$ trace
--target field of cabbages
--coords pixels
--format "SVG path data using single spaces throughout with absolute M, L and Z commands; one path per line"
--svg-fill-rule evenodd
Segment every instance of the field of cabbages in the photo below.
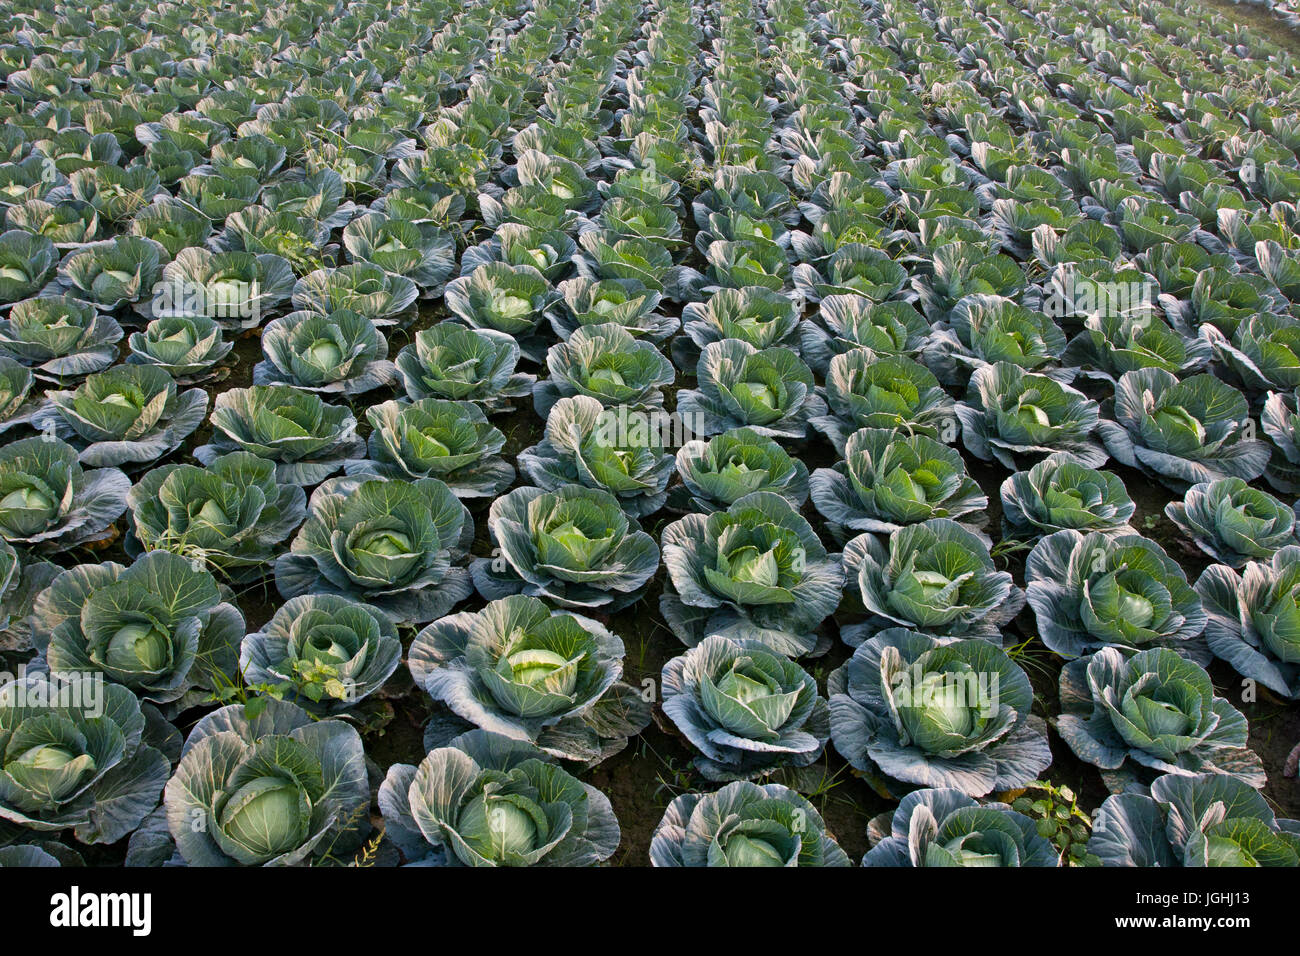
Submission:
M 1297 866 L 1300 790 L 1289 754 L 1300 741 L 1300 35 L 1293 6 L 1234 6 L 1224 0 L 302 0 L 286 7 L 242 0 L 0 3 L 0 865 Z

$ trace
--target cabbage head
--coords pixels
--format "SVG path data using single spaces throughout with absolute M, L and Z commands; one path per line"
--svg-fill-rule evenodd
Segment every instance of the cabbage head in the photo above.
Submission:
M 741 339 L 727 339 L 711 343 L 703 349 L 696 370 L 698 389 L 678 392 L 677 413 L 696 435 L 709 436 L 734 428 L 746 427 L 766 437 L 797 439 L 807 437 L 809 421 L 825 414 L 825 401 L 817 394 L 812 373 L 793 350 L 781 347 L 758 349 Z
M 510 399 L 523 397 L 531 393 L 535 376 L 514 371 L 521 355 L 519 346 L 510 335 L 490 330 L 469 329 L 454 322 L 446 321 L 416 333 L 413 342 L 400 351 L 395 363 L 408 399 L 415 401 L 430 398 L 477 402 L 490 412 L 510 410 Z
M 1287 699 L 1300 698 L 1300 546 L 1285 546 L 1266 559 L 1247 562 L 1239 571 L 1221 564 L 1207 568 L 1194 585 L 1208 616 L 1204 636 L 1212 653 L 1232 666 L 1244 677 L 1255 680 Z
M 946 641 L 902 628 L 887 628 L 858 646 L 851 658 L 829 676 L 832 742 L 849 764 L 893 793 L 917 787 L 953 788 L 973 798 L 1025 786 L 1051 763 L 1045 723 L 1031 712 L 1034 692 L 1024 671 L 994 644 L 983 640 Z
M 967 471 L 958 451 L 922 434 L 910 435 L 890 429 L 860 429 L 846 439 L 844 459 L 830 468 L 818 468 L 810 478 L 812 502 L 830 525 L 833 533 L 847 537 L 845 531 L 889 534 L 904 526 L 940 516 L 977 525 L 989 501 Z
M 177 712 L 206 700 L 213 691 L 232 682 L 236 669 L 236 648 L 245 628 L 241 611 L 226 599 L 213 576 L 187 559 L 162 550 L 141 555 L 129 567 L 113 562 L 82 564 L 61 573 L 37 599 L 33 613 L 34 641 L 43 648 L 51 671 L 98 673 L 109 681 L 127 687 L 145 700 L 168 705 Z
M 1201 635 L 1207 618 L 1195 591 L 1191 588 L 1180 565 L 1155 542 L 1136 534 L 1082 533 L 1065 529 L 1042 538 L 1026 560 L 1027 598 L 1036 615 L 1040 637 L 1046 646 L 1068 660 L 1110 644 L 1133 650 L 1165 645 L 1197 659 L 1207 660 Z
M 737 780 L 712 793 L 685 793 L 674 798 L 655 830 L 650 847 L 651 864 L 657 867 L 844 867 L 852 865 L 813 805 L 798 793 L 777 783 L 762 785 Z
M 136 697 L 125 687 L 104 683 L 91 674 L 68 675 L 66 680 L 40 673 L 0 685 L 0 822 L 34 839 L 69 829 L 82 844 L 115 843 L 137 828 L 158 800 L 169 771 L 168 759 L 145 740 L 146 718 Z
M 274 320 L 262 331 L 261 339 L 264 359 L 253 368 L 253 380 L 256 385 L 285 384 L 315 392 L 355 395 L 393 384 L 397 381 L 396 367 L 388 359 L 388 342 L 370 318 L 350 310 L 340 309 L 328 315 L 305 311 L 295 311 Z
M 184 464 L 157 467 L 145 473 L 131 489 L 127 501 L 131 510 L 134 544 L 144 551 L 166 550 L 206 564 L 227 580 L 242 582 L 262 577 L 284 541 L 301 524 L 306 512 L 306 494 L 296 485 L 277 483 L 275 464 L 243 451 L 217 456 L 205 468 Z
M 255 711 L 247 705 L 228 705 L 202 718 L 190 732 L 174 774 L 167 783 L 164 798 L 166 822 L 180 856 L 191 866 L 289 866 L 343 859 L 360 846 L 369 828 L 369 792 L 362 739 L 353 727 L 340 719 L 312 720 L 309 714 L 292 703 L 270 699 Z
M 1120 477 L 1112 473 L 1089 468 L 1067 453 L 1054 453 L 1026 471 L 1018 471 L 1005 480 L 1000 489 L 1005 537 L 1034 542 L 1046 535 L 1063 529 L 1086 533 L 1096 531 L 1110 534 L 1133 533 L 1129 523 L 1137 509 Z
M 675 374 L 672 364 L 652 342 L 638 339 L 622 327 L 611 324 L 582 327 L 566 340 L 551 347 L 546 357 L 550 378 L 537 382 L 533 389 L 534 405 L 539 415 L 546 416 L 560 398 L 581 395 L 595 399 L 607 407 L 625 405 L 638 409 L 662 409 L 663 403 L 662 386 L 673 384 Z
M 402 646 L 395 626 L 386 614 L 371 606 L 342 596 L 329 594 L 310 594 L 292 598 L 276 609 L 270 620 L 258 631 L 244 636 L 240 650 L 240 670 L 247 685 L 258 688 L 265 686 L 289 691 L 295 702 L 308 709 L 342 710 L 352 706 L 382 687 L 401 662 Z
M 682 481 L 679 497 L 691 496 L 682 509 L 706 513 L 726 509 L 746 495 L 761 491 L 773 492 L 787 498 L 796 509 L 802 506 L 809 494 L 809 474 L 803 462 L 787 453 L 776 441 L 746 427 L 728 430 L 706 441 L 695 438 L 681 446 L 676 455 L 676 469 Z
M 1080 392 L 1045 375 L 1028 372 L 1008 361 L 978 367 L 972 374 L 965 401 L 957 404 L 955 410 L 962 426 L 962 439 L 968 451 L 983 461 L 997 461 L 1010 470 L 1019 470 L 1018 461 L 1037 460 L 1057 452 L 1069 453 L 1087 467 L 1098 467 L 1107 461 L 1107 450 L 1093 435 L 1099 424 L 1099 406 Z
M 933 518 L 903 527 L 886 538 L 868 533 L 854 538 L 845 545 L 843 560 L 847 588 L 859 597 L 871 618 L 864 623 L 841 626 L 841 638 L 854 647 L 875 629 L 896 625 L 946 637 L 978 637 L 997 642 L 1002 640 L 1002 628 L 1024 607 L 1024 596 L 1009 573 L 997 570 L 986 541 L 968 528 L 948 518 Z
M 1300 866 L 1300 821 L 1276 818 L 1264 796 L 1240 779 L 1215 772 L 1188 775 L 1166 774 L 1155 779 L 1148 793 L 1128 792 L 1108 796 L 1094 816 L 1088 852 L 1099 857 L 1102 866 L 1127 867 L 1293 867 Z
M 269 385 L 227 390 L 217 396 L 210 420 L 212 431 L 210 443 L 194 450 L 194 457 L 208 465 L 220 455 L 241 450 L 276 463 L 277 481 L 305 486 L 319 483 L 342 468 L 344 460 L 361 455 L 365 445 L 356 435 L 356 422 L 349 408 L 324 403 L 317 395 L 286 385 Z
M 868 831 L 873 845 L 862 861 L 865 867 L 1054 867 L 1060 865 L 1058 853 L 1050 842 L 1039 834 L 1034 820 L 1001 802 L 978 802 L 957 788 L 919 789 L 904 796 L 896 810 L 873 819 Z
M 181 392 L 169 374 L 160 368 L 140 365 L 121 365 L 90 375 L 75 391 L 48 391 L 47 405 L 32 418 L 33 425 L 79 447 L 79 461 L 90 466 L 146 466 L 179 448 L 183 441 L 203 422 L 208 406 L 208 395 L 195 387 Z
M 581 394 L 558 400 L 550 409 L 542 442 L 518 453 L 519 467 L 540 487 L 551 492 L 566 484 L 575 483 L 613 493 L 630 516 L 639 518 L 657 512 L 667 498 L 666 486 L 673 473 L 674 459 L 663 451 L 657 428 L 636 428 L 644 419 L 628 406 L 603 407 L 598 400 Z
M 1266 560 L 1283 547 L 1300 544 L 1297 534 L 1297 510 L 1264 491 L 1252 488 L 1241 478 L 1229 477 L 1190 486 L 1181 502 L 1175 501 L 1166 505 L 1165 513 L 1196 546 L 1216 560 L 1239 570 L 1250 560 Z
M 708 780 L 730 781 L 764 776 L 785 767 L 804 767 L 820 758 L 830 734 L 829 710 L 824 699 L 819 696 L 815 679 L 796 663 L 758 640 L 734 639 L 715 633 L 664 665 L 661 682 L 664 712 L 698 751 L 694 764 Z
M 371 427 L 368 443 L 368 458 L 347 460 L 344 467 L 349 475 L 364 475 L 411 480 L 428 477 L 439 478 L 460 498 L 495 497 L 513 483 L 515 469 L 498 454 L 507 441 L 500 430 L 490 425 L 482 409 L 473 402 L 429 398 L 409 403 L 390 401 L 367 408 L 366 415 Z
M 473 522 L 467 510 L 444 483 L 431 477 L 413 481 L 347 476 L 327 480 L 314 491 L 308 503 L 307 517 L 287 552 L 280 555 L 275 562 L 275 583 L 285 599 L 311 593 L 339 594 L 374 605 L 399 624 L 420 624 L 439 618 L 473 591 L 468 572 L 460 566 L 473 539 Z
M 85 543 L 110 536 L 112 525 L 126 510 L 130 479 L 117 468 L 83 469 L 73 448 L 51 435 L 18 440 L 0 448 L 0 538 L 11 544 L 46 552 L 67 550 Z
M 1113 793 L 1149 782 L 1162 772 L 1186 776 L 1210 772 L 1236 778 L 1257 789 L 1267 781 L 1260 758 L 1247 747 L 1248 728 L 1245 716 L 1225 699 L 1215 696 L 1211 678 L 1199 665 L 1168 648 L 1158 647 L 1132 653 L 1108 646 L 1090 656 L 1068 661 L 1060 676 L 1061 715 L 1056 720 L 1056 730 L 1079 759 L 1100 769 L 1103 781 Z
M 664 528 L 661 538 L 669 580 L 660 599 L 660 609 L 677 636 L 690 647 L 696 645 L 709 633 L 728 632 L 733 636 L 757 639 L 792 657 L 810 653 L 819 643 L 813 630 L 838 607 L 844 575 L 837 555 L 829 555 L 812 528 L 786 498 L 771 492 L 755 492 L 736 501 L 726 510 L 707 515 L 690 514 Z
M 638 691 L 622 681 L 625 651 L 621 639 L 595 620 L 565 611 L 552 611 L 539 599 L 521 594 L 489 602 L 482 611 L 453 614 L 432 623 L 414 638 L 407 659 L 415 683 L 466 722 L 495 734 L 532 743 L 550 757 L 580 762 L 589 766 L 617 753 L 650 722 L 651 708 Z
M 617 849 L 622 834 L 607 796 L 546 760 L 530 743 L 475 729 L 430 752 L 418 766 L 394 764 L 380 787 L 378 800 L 386 825 L 386 833 L 410 864 L 447 866 L 594 866 L 608 859 Z
M 1111 455 L 1120 463 L 1142 470 L 1181 494 L 1189 485 L 1231 476 L 1249 480 L 1260 477 L 1269 461 L 1268 445 L 1254 438 L 1248 404 L 1243 394 L 1210 374 L 1198 374 L 1180 381 L 1162 369 L 1147 368 L 1126 373 L 1117 382 L 1113 404 L 1114 421 L 1102 420 L 1097 430 Z
M 548 599 L 565 608 L 591 608 L 610 613 L 638 600 L 659 566 L 659 548 L 607 491 L 568 483 L 551 492 L 534 487 L 517 488 L 492 502 L 487 522 L 494 547 L 493 557 L 476 560 L 471 569 L 477 590 L 488 601 L 518 593 Z

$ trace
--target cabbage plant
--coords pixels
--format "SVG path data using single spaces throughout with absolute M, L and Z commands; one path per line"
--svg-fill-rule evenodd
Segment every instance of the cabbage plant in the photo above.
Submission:
M 1117 382 L 1113 404 L 1114 421 L 1102 420 L 1097 430 L 1111 455 L 1119 462 L 1153 476 L 1179 493 L 1190 485 L 1232 476 L 1248 480 L 1260 477 L 1269 461 L 1268 446 L 1253 437 L 1254 429 L 1245 397 L 1238 391 L 1210 374 L 1198 374 L 1180 381 L 1167 371 L 1151 368 L 1125 373 Z
M 0 235 L 0 304 L 13 303 L 36 294 L 54 275 L 59 265 L 59 255 L 53 242 L 45 235 L 37 235 L 18 229 L 10 229 Z
M 1217 561 L 1238 569 L 1251 560 L 1266 560 L 1283 547 L 1300 544 L 1297 534 L 1297 510 L 1264 491 L 1252 488 L 1241 478 L 1231 477 L 1195 484 L 1188 489 L 1183 500 L 1167 503 L 1165 513 L 1194 544 Z
M 1178 300 L 1172 317 L 1176 326 L 1180 323 L 1193 332 L 1203 325 L 1210 325 L 1229 337 L 1239 324 L 1251 315 L 1276 310 L 1276 294 L 1267 279 L 1260 275 L 1231 271 L 1221 266 L 1201 270 L 1184 301 Z M 1174 304 L 1166 298 L 1162 303 L 1169 312 Z M 1210 341 L 1216 337 L 1205 335 L 1203 339 Z
M 617 848 L 622 835 L 607 796 L 543 759 L 544 755 L 530 743 L 475 729 L 430 752 L 418 766 L 394 764 L 379 788 L 378 799 L 389 837 L 410 864 L 472 866 L 593 866 L 611 857 Z
M 908 280 L 907 270 L 883 251 L 863 244 L 849 243 L 839 247 L 821 265 L 819 269 L 807 264 L 796 266 L 793 271 L 793 282 L 798 292 L 809 301 L 817 302 L 831 295 L 856 295 L 874 302 L 884 302 L 900 292 Z
M 147 465 L 172 452 L 202 423 L 208 407 L 208 396 L 202 389 L 179 390 L 172 377 L 160 368 L 123 364 L 91 375 L 73 391 L 47 391 L 47 405 L 32 418 L 33 426 L 78 446 L 80 462 L 93 466 Z
M 925 435 L 949 443 L 956 437 L 956 421 L 953 402 L 932 373 L 924 366 L 903 355 L 880 355 L 868 349 L 851 349 L 832 358 L 827 372 L 825 390 L 829 414 L 812 419 L 812 424 L 827 437 L 842 455 L 849 435 L 862 428 L 893 429 Z
M 127 688 L 104 683 L 91 674 L 71 675 L 66 679 L 39 673 L 0 685 L 0 780 L 0 821 L 25 834 L 50 834 L 70 829 L 78 841 L 89 844 L 117 842 L 137 828 L 157 802 L 170 770 L 167 758 L 145 740 L 146 718 L 136 697 Z
M 72 250 L 102 238 L 102 230 L 98 211 L 90 204 L 73 200 L 66 200 L 55 203 L 33 198 L 9 207 L 4 216 L 4 223 L 11 231 L 22 232 L 51 240 L 57 250 Z
M 1070 660 L 1106 645 L 1138 650 L 1159 646 L 1170 647 L 1187 656 L 1205 660 L 1204 642 L 1199 638 L 1206 625 L 1206 614 L 1179 564 L 1155 542 L 1136 534 L 1083 533 L 1064 529 L 1042 538 L 1026 560 L 1027 600 L 1035 612 L 1040 638 L 1049 649 Z
M 453 614 L 432 623 L 415 636 L 408 653 L 408 664 L 416 684 L 467 722 L 486 731 L 530 743 L 550 757 L 592 765 L 621 751 L 651 720 L 651 706 L 640 693 L 621 680 L 625 653 L 622 640 L 599 622 L 567 611 L 552 611 L 539 598 L 519 594 L 490 602 L 482 611 Z
M 344 460 L 361 454 L 365 444 L 356 436 L 356 422 L 349 409 L 325 403 L 316 395 L 283 384 L 227 390 L 217 396 L 210 419 L 212 430 L 210 442 L 194 450 L 194 456 L 206 465 L 220 455 L 242 450 L 276 463 L 277 481 L 306 486 L 319 483 L 340 469 Z
M 807 766 L 820 758 L 830 734 L 827 702 L 818 695 L 816 680 L 795 662 L 760 641 L 713 634 L 664 665 L 661 681 L 664 712 L 699 752 L 693 764 L 707 778 L 718 782 L 762 777 L 782 768 Z
M 624 328 L 611 324 L 584 327 L 574 332 L 567 341 L 554 345 L 547 351 L 546 364 L 551 377 L 537 382 L 533 388 L 534 405 L 539 415 L 546 416 L 560 398 L 581 395 L 595 399 L 606 407 L 624 405 L 637 409 L 662 409 L 663 403 L 662 386 L 673 384 L 675 374 L 672 364 L 652 342 L 637 339 Z
M 52 562 L 25 553 L 21 554 L 0 537 L 0 652 L 23 654 L 32 649 L 32 632 L 30 615 L 36 598 L 62 569 Z
M 344 229 L 342 238 L 344 246 L 353 259 L 373 263 L 392 273 L 409 278 L 428 294 L 439 292 L 455 267 L 456 245 L 451 235 L 432 223 L 418 223 L 377 212 L 369 212 L 353 220 Z
M 493 501 L 487 523 L 494 548 L 493 557 L 476 560 L 471 568 L 476 589 L 488 601 L 518 593 L 545 598 L 565 608 L 591 608 L 612 613 L 637 601 L 659 566 L 660 549 L 607 491 L 568 483 L 551 492 L 534 487 L 520 487 Z
M 365 412 L 372 429 L 368 438 L 368 458 L 347 460 L 344 467 L 349 475 L 365 475 L 413 480 L 430 477 L 440 479 L 460 498 L 494 497 L 509 487 L 515 476 L 514 468 L 498 454 L 506 443 L 505 436 L 489 423 L 482 409 L 472 402 L 458 402 L 429 398 L 410 403 L 391 401 L 369 407 Z
M 400 664 L 402 648 L 395 625 L 385 613 L 367 604 L 334 594 L 309 594 L 292 598 L 276 609 L 270 620 L 258 631 L 245 635 L 240 646 L 240 671 L 246 684 L 256 689 L 269 688 L 277 693 L 287 692 L 294 702 L 308 709 L 344 710 L 380 689 Z
M 696 435 L 709 436 L 734 428 L 748 428 L 760 435 L 777 438 L 801 439 L 807 436 L 810 421 L 825 414 L 826 404 L 817 393 L 812 373 L 795 352 L 783 347 L 759 349 L 740 339 L 726 339 L 708 344 L 701 353 L 696 370 L 698 389 L 678 392 L 677 413 Z
M 318 269 L 299 279 L 292 289 L 291 299 L 294 309 L 328 314 L 344 309 L 366 316 L 377 326 L 384 327 L 398 324 L 411 317 L 411 307 L 419 295 L 418 287 L 411 279 L 386 272 L 382 267 L 369 262 L 356 262 L 335 268 Z
M 25 546 L 44 552 L 61 551 L 110 536 L 112 525 L 126 510 L 130 479 L 117 468 L 83 469 L 73 448 L 51 435 L 19 440 L 0 447 L 0 537 L 11 544 Z
M 197 168 L 180 179 L 177 192 L 178 198 L 213 221 L 218 222 L 255 202 L 259 197 L 262 187 L 255 176 L 234 170 L 219 172 L 212 167 Z
M 566 340 L 580 328 L 593 325 L 614 324 L 624 328 L 634 336 L 657 342 L 673 334 L 681 324 L 677 318 L 662 315 L 657 309 L 663 296 L 635 279 L 594 279 L 575 277 L 558 283 L 557 290 L 563 298 L 549 306 L 547 316 L 553 330 L 560 339 Z
M 320 259 L 331 234 L 330 229 L 315 220 L 296 215 L 287 211 L 273 211 L 261 205 L 251 205 L 231 214 L 225 220 L 224 229 L 214 241 L 214 245 L 229 251 L 240 251 L 257 255 L 269 254 L 283 258 L 299 273 L 311 270 Z
M 470 329 L 453 322 L 443 322 L 415 334 L 414 341 L 399 352 L 395 363 L 407 397 L 413 401 L 430 398 L 477 402 L 490 412 L 511 410 L 510 400 L 531 394 L 535 376 L 515 371 L 521 353 L 519 346 L 510 335 L 489 330 Z
M 34 639 L 54 673 L 80 671 L 102 674 L 109 681 L 126 686 L 143 699 L 172 706 L 177 712 L 206 698 L 214 690 L 232 680 L 236 665 L 236 649 L 245 624 L 240 610 L 228 601 L 212 575 L 184 557 L 158 550 L 139 556 L 129 567 L 113 562 L 79 565 L 60 574 L 38 598 L 33 611 Z
M 978 802 L 956 788 L 928 788 L 914 791 L 903 797 L 896 811 L 874 818 L 868 831 L 873 845 L 862 861 L 865 867 L 1053 867 L 1060 865 L 1059 855 L 1049 840 L 1040 835 L 1034 820 L 1001 802 Z
M 1247 316 L 1237 325 L 1230 338 L 1211 325 L 1203 326 L 1202 335 L 1212 344 L 1217 358 L 1234 381 L 1240 381 L 1247 391 L 1259 393 L 1277 390 L 1292 390 L 1300 386 L 1300 322 L 1293 317 L 1261 312 Z
M 1294 392 L 1270 392 L 1266 398 L 1260 417 L 1261 427 L 1271 443 L 1270 460 L 1266 468 L 1265 477 L 1276 490 L 1291 493 L 1300 492 L 1300 411 L 1300 389 Z
M 1024 605 L 1024 596 L 1009 573 L 997 570 L 985 540 L 968 528 L 948 518 L 934 518 L 906 526 L 884 538 L 864 533 L 846 543 L 843 555 L 846 588 L 860 598 L 871 619 L 864 623 L 841 626 L 841 638 L 854 647 L 875 629 L 896 625 L 946 637 L 976 637 L 999 642 L 1004 628 Z
M 447 308 L 469 327 L 503 332 L 519 339 L 527 337 L 536 330 L 544 312 L 553 302 L 557 295 L 541 272 L 531 266 L 493 262 L 482 264 L 469 273 L 448 283 L 444 292 Z
M 502 223 L 491 238 L 465 251 L 461 259 L 461 275 L 472 275 L 480 265 L 501 263 L 511 266 L 526 266 L 536 270 L 549 282 L 562 278 L 571 268 L 571 259 L 577 248 L 575 242 L 564 230 L 540 228 L 519 223 Z
M 651 839 L 650 860 L 655 867 L 844 867 L 852 865 L 813 805 L 797 792 L 777 783 L 762 785 L 737 780 L 712 793 L 682 793 L 671 802 Z
M 286 552 L 275 561 L 275 584 L 285 599 L 311 593 L 339 594 L 372 604 L 389 615 L 398 624 L 421 624 L 438 618 L 473 592 L 468 572 L 457 564 L 463 560 L 473 539 L 473 522 L 467 510 L 444 483 L 431 477 L 411 481 L 348 476 L 326 480 L 311 494 L 306 520 Z
M 818 639 L 811 631 L 838 607 L 844 575 L 837 555 L 829 555 L 812 528 L 787 499 L 773 492 L 756 492 L 736 500 L 728 509 L 708 515 L 690 514 L 664 528 L 661 539 L 669 580 L 660 598 L 660 610 L 678 638 L 693 647 L 708 634 L 724 632 L 736 637 L 760 640 L 784 654 L 798 656 L 812 652 Z
M 1103 866 L 1144 867 L 1187 867 L 1300 866 L 1300 821 L 1277 818 L 1263 795 L 1238 778 L 1217 773 L 1164 774 L 1152 782 L 1149 793 L 1127 792 L 1108 796 L 1094 816 L 1088 852 L 1097 856 Z
M 229 705 L 205 716 L 191 730 L 174 774 L 167 782 L 164 799 L 167 826 L 182 859 L 191 866 L 289 866 L 322 861 L 327 855 L 336 859 L 359 848 L 369 828 L 369 795 L 362 739 L 344 720 L 312 720 L 307 712 L 291 703 L 270 699 L 263 706 Z
M 269 185 L 262 192 L 261 201 L 269 210 L 286 212 L 317 222 L 330 229 L 341 228 L 349 223 L 357 211 L 355 204 L 345 199 L 345 189 L 341 176 L 332 169 L 321 169 L 310 173 L 301 179 L 286 180 Z
M 29 424 L 33 415 L 39 410 L 41 403 L 39 396 L 32 393 L 34 378 L 30 369 L 12 359 L 0 356 L 0 435 L 13 428 Z
M 944 384 L 965 384 L 970 374 L 981 366 L 1003 362 L 1031 371 L 1045 371 L 1059 360 L 1066 346 L 1065 335 L 1051 318 L 1004 297 L 985 294 L 970 294 L 957 302 L 944 323 L 935 327 L 925 347 L 925 363 Z
M 60 285 L 78 299 L 91 303 L 106 311 L 128 304 L 143 304 L 157 287 L 167 256 L 165 248 L 155 241 L 137 236 L 125 235 L 80 247 L 69 254 L 58 266 Z
M 1034 695 L 1027 675 L 1002 650 L 985 640 L 943 640 L 900 628 L 887 628 L 858 646 L 851 658 L 828 678 L 832 741 L 837 751 L 855 768 L 894 792 L 915 787 L 952 788 L 972 797 L 1025 786 L 1052 762 L 1044 722 L 1030 712 Z
M 317 393 L 355 395 L 394 384 L 397 379 L 396 367 L 389 361 L 387 340 L 368 317 L 346 309 L 341 309 L 327 315 L 308 311 L 295 311 L 274 320 L 262 330 L 261 341 L 264 359 L 253 368 L 253 382 L 258 385 L 285 384 Z
M 1046 535 L 1062 530 L 1116 534 L 1133 533 L 1129 523 L 1137 509 L 1122 480 L 1113 473 L 1089 468 L 1067 453 L 1054 453 L 1027 470 L 1014 473 L 1002 483 L 1000 493 L 1005 537 L 1034 542 Z
M 817 374 L 825 376 L 835 355 L 861 348 L 870 350 L 879 355 L 903 355 L 913 358 L 920 353 L 930 335 L 931 327 L 911 303 L 895 301 L 878 303 L 857 295 L 831 295 L 821 301 L 816 320 L 801 323 L 798 328 L 801 356 Z
M 707 440 L 694 439 L 682 445 L 676 455 L 676 469 L 683 483 L 678 498 L 683 499 L 683 509 L 705 513 L 726 509 L 741 498 L 758 491 L 772 492 L 787 498 L 794 507 L 800 508 L 809 496 L 809 477 L 807 467 L 797 458 L 791 456 L 774 440 L 747 428 L 728 430 Z
M 182 249 L 204 245 L 213 232 L 212 221 L 180 200 L 159 198 L 136 213 L 126 225 L 126 234 L 154 241 L 161 245 L 169 258 L 174 258 Z
M 978 367 L 971 376 L 965 401 L 955 405 L 955 413 L 961 422 L 962 439 L 968 451 L 985 462 L 995 460 L 1010 470 L 1018 470 L 1017 460 L 1033 460 L 1058 452 L 1067 452 L 1088 467 L 1098 467 L 1107 461 L 1107 451 L 1093 434 L 1099 428 L 1099 406 L 1082 393 L 1045 375 L 1027 372 L 1019 366 L 1004 362 Z
M 213 319 L 203 316 L 153 319 L 142 331 L 132 332 L 127 339 L 127 363 L 159 367 L 182 384 L 220 377 L 223 373 L 222 364 L 234 349 L 234 343 L 224 339 L 221 328 Z
M 780 346 L 798 352 L 799 314 L 792 298 L 778 291 L 759 286 L 719 289 L 706 302 L 686 304 L 683 309 L 683 330 L 688 338 L 673 341 L 673 359 L 680 369 L 693 369 L 696 365 L 701 351 L 710 344 L 728 339 L 741 340 L 759 350 Z
M 640 518 L 658 511 L 667 497 L 666 487 L 674 469 L 674 458 L 664 453 L 657 429 L 645 424 L 636 410 L 623 405 L 605 409 L 599 400 L 583 395 L 559 399 L 550 409 L 542 442 L 518 453 L 519 467 L 537 486 L 551 492 L 566 484 L 576 483 L 612 493 L 631 516 Z
M 1212 350 L 1204 338 L 1181 335 L 1162 321 L 1145 312 L 1131 313 L 1108 310 L 1090 314 L 1085 318 L 1083 330 L 1073 338 L 1059 358 L 1067 367 L 1078 366 L 1085 376 L 1112 384 L 1127 372 L 1145 368 L 1160 368 L 1177 375 L 1184 375 L 1202 368 L 1211 358 Z
M 1207 614 L 1205 636 L 1211 653 L 1226 661 L 1244 677 L 1257 681 L 1285 698 L 1292 699 L 1300 695 L 1300 546 L 1286 546 L 1278 550 L 1268 559 L 1248 562 L 1238 572 L 1223 564 L 1213 565 L 1205 570 L 1195 584 Z
M 182 464 L 160 466 L 145 473 L 129 492 L 126 500 L 131 511 L 133 544 L 146 551 L 166 550 L 207 565 L 224 579 L 241 583 L 261 577 L 288 536 L 301 524 L 306 512 L 306 495 L 298 485 L 277 483 L 275 463 L 239 450 L 215 457 L 204 467 Z
M 226 331 L 237 332 L 258 327 L 270 312 L 289 299 L 294 280 L 291 265 L 280 256 L 235 251 L 215 252 L 197 246 L 183 249 L 163 269 L 159 286 L 152 291 L 151 312 L 154 317 L 201 316 L 211 318 Z
M 108 163 L 78 169 L 69 176 L 67 185 L 60 190 L 67 198 L 88 203 L 95 207 L 103 219 L 112 222 L 121 222 L 128 219 L 151 201 L 161 188 L 158 174 L 147 166 L 139 165 L 124 167 Z
M 7 318 L 0 318 L 0 355 L 28 366 L 41 378 L 56 380 L 79 377 L 105 369 L 117 359 L 117 342 L 124 336 L 121 327 L 111 316 L 101 313 L 91 304 L 63 295 L 27 299 L 12 305 Z
M 1211 678 L 1199 665 L 1164 646 L 1131 653 L 1109 646 L 1087 657 L 1078 658 L 1067 663 L 1060 676 L 1061 715 L 1056 719 L 1056 729 L 1078 758 L 1100 769 L 1103 780 L 1113 793 L 1149 781 L 1161 773 L 1187 775 L 1210 773 L 1235 777 L 1257 789 L 1267 780 L 1259 757 L 1247 747 L 1248 728 L 1245 716 L 1225 699 L 1215 696 Z
M 625 238 L 595 228 L 579 235 L 580 252 L 573 258 L 580 277 L 594 280 L 617 279 L 632 279 L 672 300 L 687 302 L 697 299 L 702 277 L 689 267 L 675 265 L 671 253 L 661 245 L 651 240 Z
M 843 536 L 846 531 L 889 534 L 904 526 L 932 518 L 966 519 L 967 524 L 978 524 L 989 500 L 969 475 L 958 451 L 924 435 L 910 435 L 889 429 L 859 429 L 845 443 L 844 460 L 829 468 L 819 468 L 810 476 L 812 503 L 829 523 L 833 533 Z

